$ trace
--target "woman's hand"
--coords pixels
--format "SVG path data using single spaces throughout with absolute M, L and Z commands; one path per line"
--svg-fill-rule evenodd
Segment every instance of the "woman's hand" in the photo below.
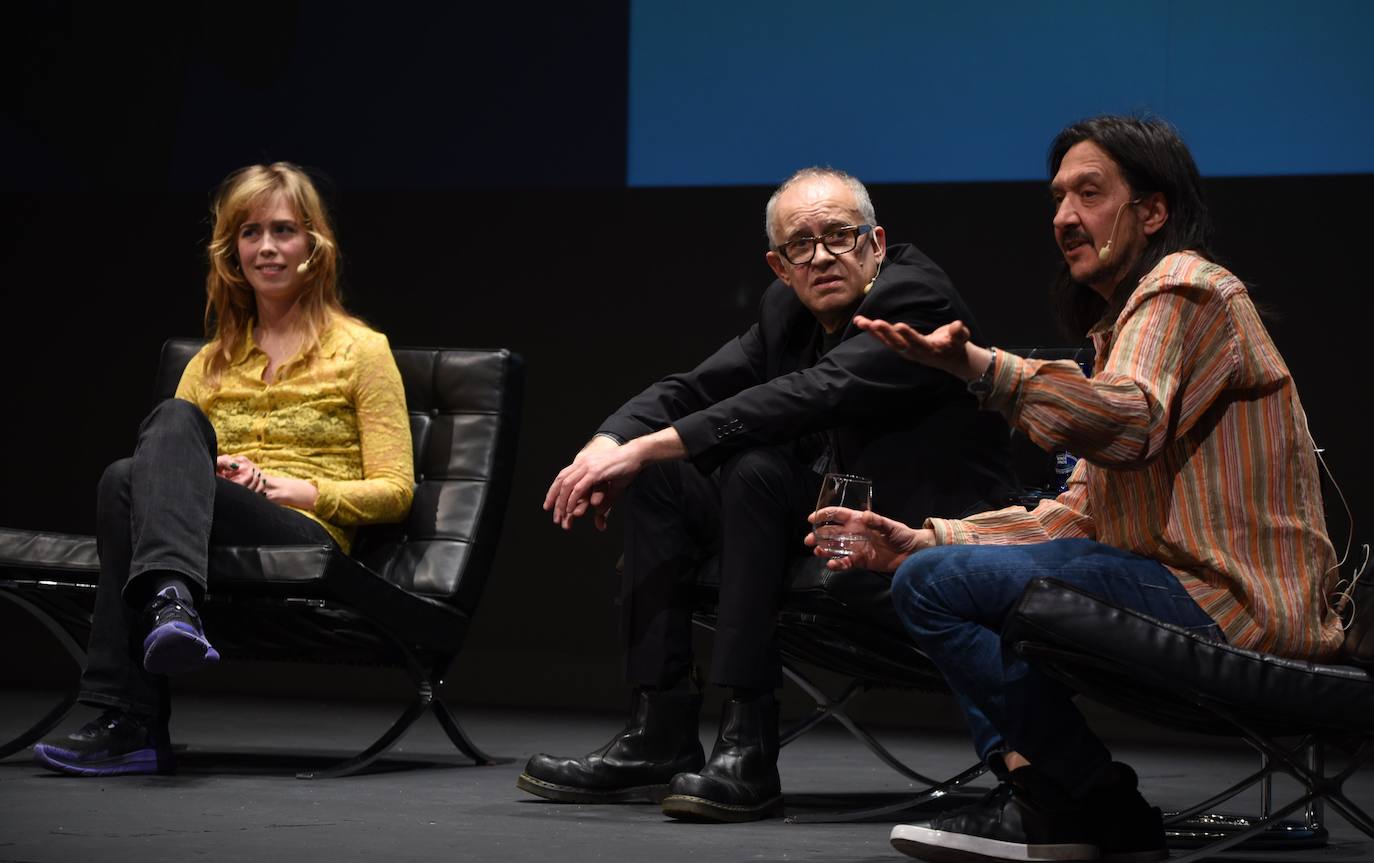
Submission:
M 883 572 L 892 572 L 913 553 L 936 545 L 933 529 L 917 529 L 870 511 L 859 511 L 841 507 L 828 507 L 811 514 L 807 519 L 813 526 L 813 532 L 807 535 L 804 541 L 807 546 L 813 547 L 817 556 L 828 557 L 827 568 L 836 571 L 855 569 L 866 569 Z M 816 531 L 823 526 L 851 537 L 863 537 L 857 541 L 847 543 L 850 553 L 846 556 L 836 556 L 819 545 Z
M 318 495 L 318 488 L 309 481 L 288 477 L 263 474 L 266 483 L 265 494 L 268 500 L 278 504 L 306 511 L 313 511 Z
M 216 460 L 216 474 L 257 493 L 266 494 L 267 479 L 258 467 L 246 458 L 240 455 L 219 455 Z
M 262 495 L 274 503 L 312 512 L 318 496 L 318 489 L 313 483 L 300 479 L 264 473 L 246 457 L 221 455 L 216 459 L 216 474 Z

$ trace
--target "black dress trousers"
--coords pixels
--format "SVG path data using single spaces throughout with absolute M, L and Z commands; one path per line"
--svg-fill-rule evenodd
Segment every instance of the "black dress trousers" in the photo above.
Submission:
M 621 507 L 625 514 L 625 549 L 622 607 L 627 679 L 631 685 L 669 686 L 688 673 L 692 662 L 691 621 L 697 573 L 706 560 L 718 556 L 720 580 L 717 628 L 708 680 L 721 686 L 776 689 L 783 682 L 774 637 L 776 617 L 792 561 L 808 552 L 802 541 L 810 529 L 805 517 L 813 511 L 822 478 L 799 460 L 790 446 L 750 448 L 733 455 L 709 476 L 682 460 L 659 463 L 644 470 L 627 491 Z

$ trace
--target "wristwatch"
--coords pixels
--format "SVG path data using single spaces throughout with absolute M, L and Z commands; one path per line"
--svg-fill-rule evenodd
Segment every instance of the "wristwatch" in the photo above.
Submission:
M 991 392 L 995 370 L 997 349 L 993 346 L 989 351 L 989 361 L 981 376 L 967 384 L 967 390 L 981 400 Z

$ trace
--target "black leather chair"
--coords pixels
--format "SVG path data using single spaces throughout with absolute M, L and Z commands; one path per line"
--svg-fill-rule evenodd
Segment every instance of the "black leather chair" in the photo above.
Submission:
M 437 692 L 443 676 L 460 651 L 492 565 L 511 482 L 523 389 L 523 359 L 507 350 L 396 349 L 394 353 L 404 383 L 412 430 L 416 481 L 414 502 L 406 522 L 359 529 L 352 558 L 329 546 L 213 547 L 203 616 L 208 636 L 226 660 L 241 658 L 319 663 L 377 664 L 405 668 L 416 687 L 416 696 L 393 725 L 367 749 L 331 768 L 298 774 L 303 778 L 345 775 L 365 768 L 394 745 L 420 716 L 431 710 L 457 748 L 478 763 L 493 762 L 466 735 Z M 0 596 L 31 612 L 82 666 L 99 569 L 93 537 L 0 528 Z M 156 397 L 169 397 L 200 340 L 173 339 L 164 344 L 157 374 Z M 75 703 L 75 690 L 29 730 L 0 748 L 0 757 L 15 753 L 54 729 Z
M 1205 846 L 1171 863 L 1190 863 L 1246 841 L 1248 849 L 1324 845 L 1327 833 L 1321 821 L 1324 801 L 1364 833 L 1374 838 L 1374 820 L 1342 792 L 1342 783 L 1363 766 L 1374 762 L 1374 675 L 1359 666 L 1297 661 L 1205 641 L 1181 629 L 1120 607 L 1052 579 L 1038 579 L 1028 586 L 1003 631 L 1004 643 L 1083 695 L 1157 723 L 1196 732 L 1242 738 L 1263 754 L 1262 768 L 1206 800 L 1165 818 L 1172 846 Z M 1210 810 L 1256 784 L 1261 787 L 1261 811 L 1257 817 L 1214 815 Z M 1293 777 L 1304 790 L 1281 807 L 1271 806 L 1269 778 L 1280 771 Z M 1333 748 L 1346 752 L 1350 759 L 1341 771 L 1329 776 L 1324 760 Z M 1298 823 L 1282 819 L 1305 808 L 1306 819 Z M 1278 738 L 1293 738 L 1298 742 L 1286 744 Z

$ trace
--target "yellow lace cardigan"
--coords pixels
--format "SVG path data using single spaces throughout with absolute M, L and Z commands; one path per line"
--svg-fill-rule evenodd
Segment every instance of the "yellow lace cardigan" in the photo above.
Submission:
M 262 380 L 269 359 L 249 333 L 214 387 L 205 380 L 206 348 L 188 363 L 175 395 L 199 406 L 217 433 L 219 454 L 244 455 L 266 473 L 306 480 L 317 486 L 318 496 L 313 511 L 300 511 L 321 524 L 347 553 L 356 525 L 403 520 L 409 510 L 414 490 L 412 444 L 403 386 L 386 337 L 358 323 L 337 318 L 323 335 L 318 352 L 282 365 L 272 383 Z

